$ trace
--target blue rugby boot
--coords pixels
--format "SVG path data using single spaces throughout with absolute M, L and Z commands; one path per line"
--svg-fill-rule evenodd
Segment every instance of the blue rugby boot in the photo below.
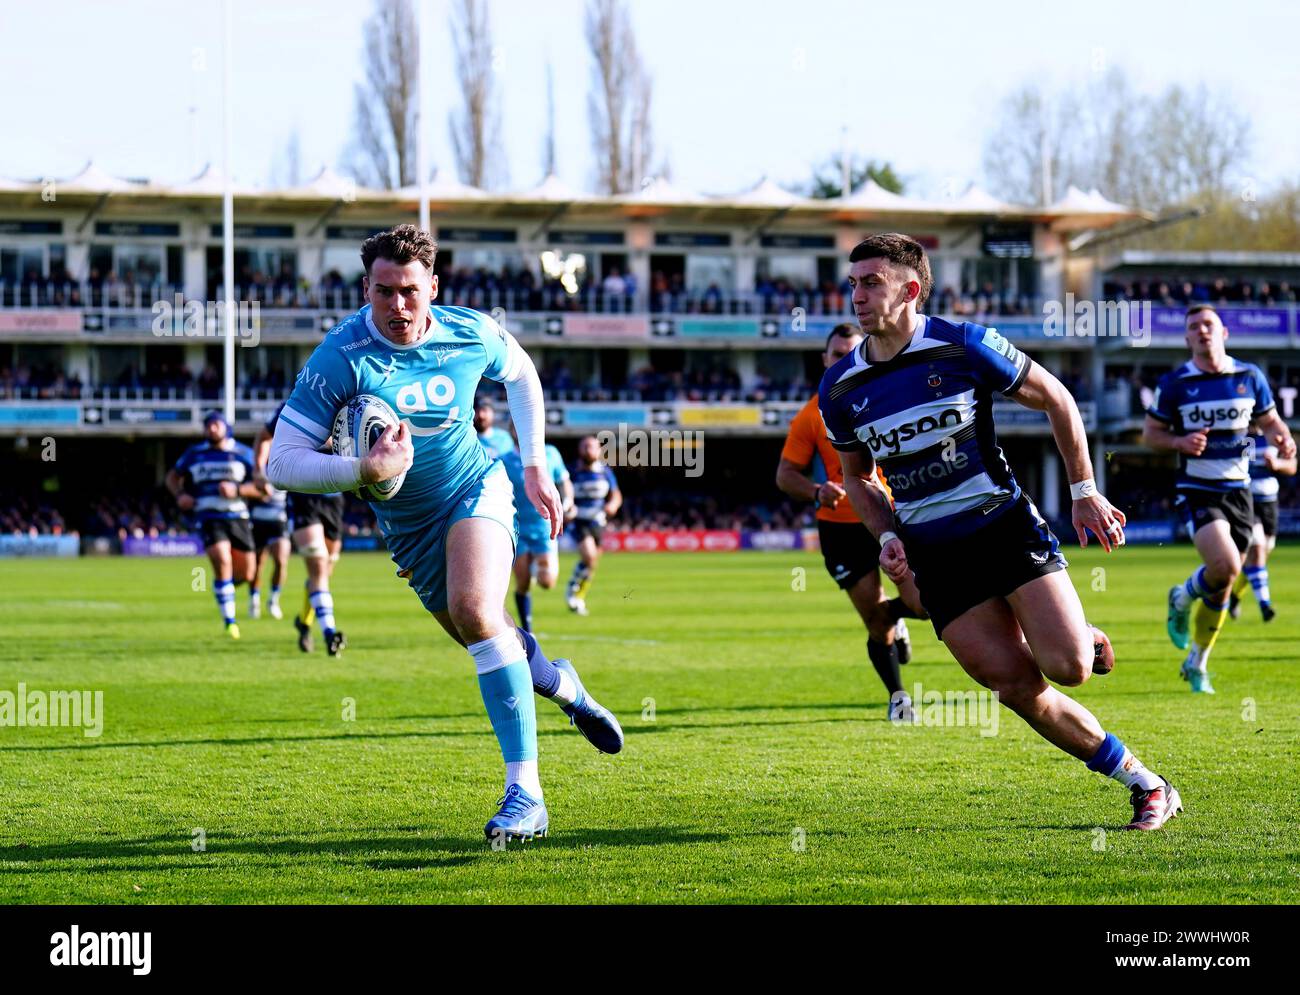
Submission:
M 548 813 L 542 800 L 533 797 L 515 782 L 509 786 L 499 804 L 499 811 L 485 824 L 485 835 L 489 841 L 496 842 L 499 838 L 505 842 L 523 841 L 546 836 L 549 826 Z
M 562 706 L 562 711 L 570 717 L 571 722 L 591 744 L 601 752 L 608 754 L 618 754 L 624 746 L 624 736 L 619 723 L 613 713 L 595 701 L 585 689 L 571 661 L 561 658 L 553 661 L 555 667 L 569 675 L 577 688 L 578 696 L 573 704 Z

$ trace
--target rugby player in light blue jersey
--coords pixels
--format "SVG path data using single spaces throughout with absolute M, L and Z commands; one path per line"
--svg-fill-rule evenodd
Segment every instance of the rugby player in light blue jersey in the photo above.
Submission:
M 493 842 L 532 838 L 548 832 L 548 817 L 538 773 L 534 691 L 555 701 L 601 752 L 617 753 L 624 738 L 615 717 L 588 695 L 572 668 L 547 661 L 532 636 L 515 628 L 504 608 L 516 541 L 512 489 L 503 465 L 489 459 L 472 426 L 473 396 L 482 376 L 503 383 L 520 440 L 527 498 L 557 536 L 562 516 L 560 500 L 546 470 L 542 390 L 533 363 L 514 339 L 487 316 L 466 308 L 432 306 L 439 285 L 433 273 L 436 246 L 430 234 L 408 224 L 368 238 L 361 248 L 367 305 L 332 329 L 301 371 L 276 426 L 268 467 L 270 481 L 287 490 L 316 493 L 349 490 L 407 473 L 401 489 L 388 501 L 370 503 L 398 571 L 448 633 L 468 650 L 476 667 L 481 694 L 506 764 L 505 793 L 484 831 Z M 400 415 L 400 427 L 388 427 L 364 458 L 349 458 L 316 451 L 329 438 L 336 413 L 352 396 L 376 394 Z
M 1073 524 L 1082 546 L 1090 529 L 1107 552 L 1123 544 L 1125 517 L 1095 489 L 1081 414 L 1067 388 L 993 329 L 917 313 L 933 285 L 924 247 L 904 234 L 871 235 L 852 250 L 849 280 L 855 314 L 867 339 L 825 372 L 818 398 L 829 439 L 840 453 L 847 493 L 856 511 L 881 545 L 881 567 L 896 584 L 912 576 L 936 632 L 966 672 L 1055 746 L 1130 788 L 1133 817 L 1125 829 L 1157 830 L 1182 807 L 1179 795 L 1168 781 L 1150 771 L 1081 704 L 1049 685 L 1079 686 L 1091 676 L 1101 647 L 1085 617 L 1055 536 L 1014 477 L 995 437 L 991 399 L 999 394 L 1047 414 L 1071 482 Z M 876 462 L 883 467 L 895 506 L 875 479 Z
M 229 425 L 221 412 L 213 411 L 204 416 L 205 441 L 188 448 L 166 476 L 165 485 L 176 499 L 178 507 L 198 523 L 206 552 L 214 571 L 213 591 L 228 635 L 235 640 L 241 637 L 235 618 L 235 586 L 239 583 L 251 583 L 255 574 L 254 538 L 247 501 L 266 498 L 266 486 L 255 481 L 253 451 L 233 439 Z
M 475 401 L 474 414 L 474 427 L 480 441 L 488 455 L 489 460 L 500 458 L 516 450 L 516 444 L 510 433 L 495 425 L 495 405 L 490 398 L 484 397 Z
M 1185 337 L 1192 359 L 1160 380 L 1144 424 L 1143 441 L 1153 449 L 1179 453 L 1176 506 L 1204 564 L 1169 591 L 1167 630 L 1177 649 L 1190 649 L 1179 671 L 1194 693 L 1214 693 L 1206 663 L 1228 613 L 1230 594 L 1255 527 L 1249 461 L 1251 428 L 1257 428 L 1285 460 L 1296 457 L 1296 448 L 1289 429 L 1278 413 L 1267 379 L 1258 368 L 1226 354 L 1227 333 L 1217 312 L 1207 304 L 1189 307 L 1185 320 Z
M 519 538 L 514 566 L 516 612 L 522 628 L 531 634 L 532 624 L 531 582 L 535 574 L 538 585 L 545 590 L 551 589 L 558 580 L 558 541 L 551 534 L 550 523 L 542 517 L 527 499 L 524 467 L 521 455 L 513 444 L 515 428 L 511 423 L 512 448 L 501 457 L 514 490 Z M 562 507 L 568 512 L 573 506 L 573 489 L 568 470 L 556 446 L 547 443 L 545 449 L 547 474 L 561 496 Z

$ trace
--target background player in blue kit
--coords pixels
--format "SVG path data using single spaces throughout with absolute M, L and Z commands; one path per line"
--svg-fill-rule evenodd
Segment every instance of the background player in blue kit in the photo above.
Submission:
M 252 451 L 232 438 L 228 423 L 218 411 L 206 415 L 204 422 L 206 441 L 189 447 L 166 476 L 165 483 L 181 510 L 192 515 L 199 525 L 206 553 L 214 570 L 213 591 L 228 635 L 236 640 L 241 637 L 235 619 L 235 585 L 252 581 L 255 568 L 254 541 L 247 501 L 266 497 L 266 487 L 254 481 L 255 471 Z
M 518 542 L 514 566 L 516 611 L 521 627 L 527 632 L 532 632 L 531 582 L 535 573 L 538 585 L 547 591 L 554 586 L 558 578 L 558 541 L 551 535 L 549 522 L 539 514 L 527 498 L 525 473 L 521 455 L 515 447 L 501 457 L 512 485 L 517 513 Z M 547 473 L 560 494 L 562 507 L 569 513 L 573 503 L 573 491 L 569 473 L 556 446 L 547 443 L 545 448 Z M 512 423 L 510 431 L 513 437 L 515 430 Z
M 516 450 L 516 444 L 510 433 L 495 424 L 495 406 L 491 398 L 483 397 L 475 401 L 474 416 L 474 427 L 480 442 L 484 447 L 490 459 L 496 459 Z
M 560 499 L 546 471 L 542 390 L 533 362 L 514 339 L 486 315 L 466 308 L 432 306 L 439 285 L 433 273 L 436 245 L 429 234 L 407 224 L 368 238 L 361 249 L 367 305 L 332 329 L 301 371 L 275 431 L 267 474 L 275 485 L 307 493 L 349 490 L 407 473 L 403 485 L 390 500 L 370 503 L 398 571 L 452 638 L 466 647 L 475 664 L 481 694 L 506 765 L 504 798 L 484 829 L 489 839 L 527 839 L 547 833 L 549 822 L 539 777 L 534 691 L 555 701 L 598 749 L 612 754 L 621 750 L 624 738 L 615 718 L 588 695 L 571 666 L 560 667 L 545 658 L 532 636 L 514 628 L 503 607 L 514 557 L 515 511 L 509 478 L 500 462 L 489 459 L 472 426 L 473 397 L 482 376 L 503 383 L 519 437 L 528 499 L 557 536 L 562 515 Z M 320 453 L 339 408 L 359 394 L 377 394 L 402 418 L 400 426 L 387 428 L 363 459 Z
M 1125 517 L 1095 489 L 1082 418 L 1067 388 L 993 329 L 967 322 L 956 323 L 918 313 L 933 284 L 924 247 L 903 234 L 869 236 L 852 251 L 849 281 L 855 314 L 866 337 L 863 343 L 825 372 L 818 400 L 829 439 L 840 453 L 848 497 L 881 546 L 881 567 L 896 584 L 912 575 L 936 632 L 965 671 L 1053 745 L 1130 788 L 1133 817 L 1125 829 L 1157 830 L 1182 807 L 1178 792 L 1162 777 L 1150 771 L 1082 705 L 1047 683 L 1078 686 L 1092 675 L 1098 648 L 1052 531 L 1017 482 L 996 440 L 991 398 L 998 393 L 1047 414 L 1071 482 L 1073 524 L 1082 546 L 1090 529 L 1106 551 L 1123 544 Z M 876 460 L 882 464 L 895 504 L 875 481 Z
M 1249 471 L 1250 431 L 1255 425 L 1286 460 L 1296 456 L 1296 448 L 1289 429 L 1279 415 L 1267 379 L 1258 368 L 1226 354 L 1227 333 L 1217 312 L 1206 304 L 1188 308 L 1185 319 L 1185 338 L 1192 355 L 1190 361 L 1160 379 L 1144 424 L 1143 441 L 1153 449 L 1179 453 L 1176 506 L 1204 564 L 1168 592 L 1167 631 L 1176 648 L 1190 649 L 1179 671 L 1194 693 L 1215 693 L 1208 675 L 1208 659 L 1229 610 L 1229 597 L 1251 539 L 1255 520 Z
M 255 548 L 255 563 L 253 576 L 249 586 L 249 618 L 259 618 L 261 609 L 260 586 L 263 568 L 269 557 L 272 566 L 267 610 L 271 617 L 278 620 L 282 618 L 280 598 L 289 558 L 289 523 L 287 493 L 266 482 L 267 495 L 264 500 L 254 502 L 249 508 Z M 258 479 L 261 483 L 264 478 L 259 467 Z
M 292 492 L 287 494 L 287 509 L 291 523 L 293 545 L 303 558 L 306 571 L 302 608 L 293 618 L 299 650 L 310 653 L 314 648 L 311 625 L 312 617 L 319 624 L 327 651 L 332 656 L 339 656 L 346 646 L 346 637 L 337 624 L 331 580 L 341 556 L 344 500 L 341 493 L 314 493 Z M 256 464 L 260 473 L 266 473 L 274 433 L 284 406 L 283 402 L 259 431 L 254 448 Z
M 1254 509 L 1254 522 L 1250 545 L 1245 556 L 1242 570 L 1233 586 L 1228 615 L 1236 620 L 1240 614 L 1240 598 L 1247 588 L 1251 588 L 1259 605 L 1264 622 L 1270 622 L 1277 614 L 1272 604 L 1267 562 L 1276 544 L 1278 529 L 1279 476 L 1294 476 L 1297 471 L 1297 458 L 1283 459 L 1278 450 L 1263 434 L 1255 433 L 1250 436 L 1250 484 Z
M 571 471 L 574 499 L 573 534 L 578 546 L 579 557 L 567 586 L 566 598 L 568 607 L 579 615 L 587 615 L 586 596 L 590 588 L 600 556 L 603 531 L 609 520 L 622 506 L 622 496 L 614 473 L 603 461 L 599 442 L 595 436 L 586 436 L 579 441 L 578 458 Z

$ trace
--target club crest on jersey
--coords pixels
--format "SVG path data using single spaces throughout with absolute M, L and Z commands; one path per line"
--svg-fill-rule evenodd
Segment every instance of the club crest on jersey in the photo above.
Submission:
M 862 402 L 858 404 L 851 404 L 852 410 L 855 415 L 860 414 L 868 405 L 869 399 L 864 398 Z
M 1236 388 L 1236 392 L 1240 395 L 1245 395 L 1247 391 L 1247 386 L 1243 383 L 1244 384 L 1238 384 Z
M 937 374 L 930 374 L 927 379 L 927 385 L 931 388 L 938 388 L 942 383 L 942 379 L 940 375 L 936 373 Z
M 458 347 L 442 346 L 436 346 L 434 357 L 439 367 L 443 366 L 447 362 L 452 359 L 463 354 L 466 350 Z

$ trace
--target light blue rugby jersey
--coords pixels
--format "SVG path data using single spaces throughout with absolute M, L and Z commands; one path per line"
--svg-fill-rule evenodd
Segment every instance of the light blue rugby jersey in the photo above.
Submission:
M 486 451 L 490 460 L 500 458 L 516 450 L 514 443 L 509 433 L 501 428 L 494 427 L 477 435 L 480 443 Z
M 431 306 L 432 323 L 423 340 L 403 347 L 386 339 L 371 320 L 369 304 L 334 327 L 301 371 L 280 417 L 321 445 L 329 438 L 336 413 L 350 398 L 367 393 L 380 397 L 410 426 L 415 459 L 398 494 L 387 502 L 370 502 L 385 535 L 400 534 L 424 527 L 448 514 L 458 497 L 485 475 L 492 464 L 473 427 L 473 400 L 481 377 L 502 381 L 513 376 L 511 338 L 488 316 L 468 308 Z M 523 353 L 515 346 L 515 358 Z
M 522 455 L 515 449 L 501 457 L 514 489 L 519 532 L 523 535 L 549 535 L 549 524 L 536 509 L 527 497 Z M 558 490 L 563 481 L 570 477 L 558 448 L 548 443 L 545 448 L 548 474 Z
M 830 441 L 839 450 L 869 452 L 884 471 L 894 499 L 896 516 L 907 538 L 930 543 L 971 533 L 1010 508 L 1022 492 L 996 440 L 992 411 L 992 394 L 1014 394 L 1028 375 L 1031 360 L 994 329 L 967 322 L 959 324 L 923 315 L 922 323 L 907 346 L 888 362 L 872 363 L 866 357 L 867 340 L 825 372 L 819 391 L 819 405 Z
M 1228 370 L 1221 373 L 1204 373 L 1190 360 L 1181 367 L 1161 377 L 1148 413 L 1178 435 L 1208 428 L 1207 445 L 1202 454 L 1196 457 L 1180 454 L 1176 488 L 1222 492 L 1249 487 L 1249 435 L 1253 421 L 1276 407 L 1266 376 L 1257 367 L 1228 356 Z

